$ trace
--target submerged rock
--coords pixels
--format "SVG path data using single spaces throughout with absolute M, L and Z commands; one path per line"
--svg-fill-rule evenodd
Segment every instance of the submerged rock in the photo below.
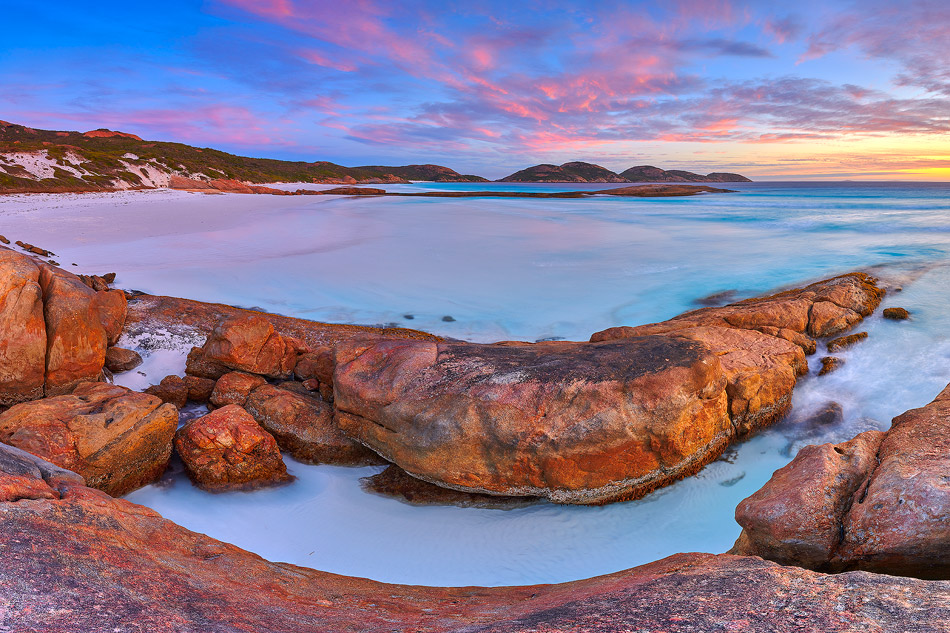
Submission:
M 758 492 L 738 506 L 737 521 L 745 528 L 733 552 L 761 556 L 781 562 L 832 571 L 857 569 L 927 578 L 950 579 L 950 488 L 946 483 L 950 466 L 950 386 L 927 406 L 909 411 L 894 419 L 891 429 L 885 433 L 869 431 L 844 444 L 806 447 Z
M 839 357 L 827 356 L 819 359 L 822 366 L 818 374 L 820 376 L 832 373 L 844 365 L 846 361 Z
M 468 507 L 498 509 L 511 509 L 528 506 L 538 502 L 537 497 L 511 497 L 463 492 L 428 483 L 410 475 L 396 465 L 390 465 L 380 473 L 360 479 L 363 489 L 369 492 L 398 499 L 414 505 L 451 505 L 459 507 Z
M 827 347 L 828 351 L 833 353 L 850 347 L 857 343 L 862 341 L 868 338 L 868 332 L 862 332 L 836 338 L 828 342 Z
M 905 320 L 910 318 L 910 314 L 909 311 L 901 307 L 892 307 L 883 309 L 883 317 L 892 320 Z
M 259 426 L 252 416 L 239 406 L 228 405 L 190 422 L 177 431 L 175 438 L 175 447 L 183 462 L 190 478 L 197 486 L 209 491 L 243 490 L 270 486 L 288 482 L 293 478 L 288 474 L 276 442 L 273 437 Z
M 178 423 L 178 411 L 173 405 L 162 404 L 159 398 L 106 383 L 81 383 L 69 394 L 19 404 L 0 414 L 0 441 L 20 448 L 82 475 L 90 486 L 118 496 L 152 482 L 162 474 L 170 458 L 172 439 Z

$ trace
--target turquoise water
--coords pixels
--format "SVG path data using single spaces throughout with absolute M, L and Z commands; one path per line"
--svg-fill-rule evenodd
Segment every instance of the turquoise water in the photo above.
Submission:
M 396 323 L 473 341 L 552 338 L 582 339 L 608 326 L 658 321 L 696 307 L 696 299 L 731 289 L 740 298 L 857 269 L 872 269 L 903 291 L 890 293 L 883 304 L 908 307 L 914 319 L 898 324 L 873 315 L 862 326 L 870 339 L 842 354 L 848 364 L 832 375 L 817 378 L 817 353 L 794 395 L 794 416 L 802 416 L 832 400 L 842 405 L 845 419 L 816 433 L 790 421 L 755 436 L 697 475 L 636 501 L 597 509 L 542 504 L 512 511 L 415 507 L 361 492 L 358 479 L 376 470 L 288 465 L 299 478 L 292 486 L 270 491 L 213 495 L 196 490 L 181 476 L 129 495 L 185 526 L 237 544 L 267 557 L 335 572 L 411 584 L 492 585 L 566 581 L 619 570 L 681 551 L 724 552 L 740 533 L 732 514 L 738 502 L 756 490 L 804 444 L 844 440 L 867 428 L 887 428 L 891 418 L 909 408 L 927 404 L 950 380 L 950 183 L 728 183 L 740 193 L 661 199 L 604 198 L 559 200 L 260 197 L 261 212 L 224 223 L 232 205 L 253 203 L 239 196 L 177 196 L 150 204 L 132 194 L 94 207 L 97 222 L 131 221 L 122 238 L 54 231 L 58 211 L 42 198 L 0 203 L 0 231 L 43 246 L 95 273 L 116 269 L 122 287 L 267 309 L 308 318 L 357 323 Z M 206 222 L 208 227 L 145 232 L 137 230 L 134 218 L 172 212 L 171 204 Z M 391 185 L 390 190 L 491 188 L 548 190 L 599 189 L 608 185 L 427 185 Z M 139 379 L 157 382 L 166 372 L 183 370 L 183 358 L 174 351 L 151 354 Z

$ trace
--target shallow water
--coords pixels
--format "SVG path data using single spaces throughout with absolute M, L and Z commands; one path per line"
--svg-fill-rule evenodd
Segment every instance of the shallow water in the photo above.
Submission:
M 786 422 L 751 439 L 695 476 L 636 501 L 596 509 L 543 504 L 511 511 L 412 506 L 361 492 L 357 479 L 377 470 L 288 465 L 298 480 L 290 486 L 269 491 L 208 496 L 180 477 L 164 487 L 150 486 L 129 496 L 185 526 L 234 543 L 269 558 L 341 573 L 414 584 L 491 585 L 565 581 L 622 569 L 680 551 L 725 551 L 738 535 L 733 509 L 806 443 L 843 440 L 866 428 L 886 428 L 892 416 L 928 402 L 950 381 L 950 323 L 946 293 L 950 283 L 950 188 L 949 184 L 755 183 L 724 185 L 741 193 L 666 199 L 595 198 L 582 200 L 319 198 L 131 194 L 109 197 L 15 197 L 0 200 L 0 233 L 49 248 L 84 272 L 118 271 L 119 286 L 245 306 L 327 321 L 400 324 L 473 341 L 552 338 L 584 339 L 603 327 L 659 321 L 696 306 L 695 299 L 730 289 L 746 296 L 859 268 L 877 267 L 891 278 L 916 270 L 884 304 L 910 308 L 914 319 L 898 324 L 873 316 L 863 324 L 871 338 L 842 354 L 848 364 L 831 376 L 814 377 L 821 351 L 810 360 L 813 374 L 802 379 L 793 399 L 797 416 L 834 399 L 844 407 L 843 422 L 810 434 Z M 181 352 L 160 350 L 120 380 L 141 387 L 184 367 Z M 92 217 L 99 223 L 124 223 L 122 230 L 87 231 L 77 218 Z M 427 185 L 391 185 L 389 189 L 442 188 L 477 190 L 500 185 Z M 607 186 L 507 185 L 506 189 L 567 190 Z M 156 215 L 178 214 L 174 227 L 154 221 Z M 170 338 L 158 347 L 180 345 Z

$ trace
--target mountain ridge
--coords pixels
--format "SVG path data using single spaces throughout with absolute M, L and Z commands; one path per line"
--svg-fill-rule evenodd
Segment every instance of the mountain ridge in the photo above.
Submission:
M 618 174 L 596 164 L 574 161 L 560 165 L 542 164 L 527 168 L 500 179 L 495 182 L 544 182 L 549 183 L 566 182 L 614 183 L 633 182 L 637 183 L 654 182 L 751 182 L 751 180 L 739 174 L 720 172 L 703 175 L 681 170 L 664 170 L 651 166 L 640 166 L 632 167 Z

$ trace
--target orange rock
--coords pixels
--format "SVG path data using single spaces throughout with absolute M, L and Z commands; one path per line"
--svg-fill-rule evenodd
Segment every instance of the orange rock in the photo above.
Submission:
M 0 405 L 6 405 L 42 397 L 44 392 L 46 361 L 47 336 L 43 306 L 43 291 L 39 282 L 40 270 L 32 259 L 0 247 Z
M 204 403 L 208 402 L 213 392 L 216 382 L 210 379 L 187 375 L 183 378 L 187 388 L 188 396 L 188 400 L 199 403 Z
M 947 484 L 947 474 L 950 470 L 950 385 L 933 402 L 924 407 L 908 411 L 894 419 L 888 432 L 868 431 L 841 445 L 806 446 L 789 465 L 778 471 L 762 489 L 740 504 L 736 518 L 745 528 L 733 552 L 765 557 L 783 563 L 830 571 L 858 569 L 881 573 L 950 580 L 950 489 Z
M 131 370 L 142 364 L 143 360 L 141 356 L 133 350 L 113 346 L 107 348 L 105 362 L 106 367 L 113 373 L 119 373 Z
M 333 408 L 318 398 L 290 391 L 271 385 L 264 385 L 252 390 L 245 406 L 247 410 L 263 428 L 273 435 L 282 449 L 288 451 L 294 458 L 304 462 L 346 465 L 363 465 L 384 463 L 375 453 L 343 434 L 334 420 Z
M 45 392 L 47 396 L 67 393 L 79 382 L 96 380 L 102 372 L 109 335 L 103 325 L 99 296 L 107 296 L 113 293 L 97 293 L 86 286 L 74 275 L 46 263 L 38 263 L 40 270 L 40 282 L 44 296 L 44 311 L 47 334 L 46 384 Z
M 276 442 L 272 436 L 261 428 L 250 414 L 237 405 L 227 405 L 205 416 L 195 419 L 179 429 L 175 436 L 175 447 L 183 461 L 189 476 L 195 484 L 204 489 L 216 491 L 259 488 L 289 482 L 293 478 L 288 474 Z
M 208 338 L 202 349 L 205 359 L 233 369 L 276 378 L 287 378 L 292 375 L 299 353 L 304 351 L 302 344 L 295 339 L 278 334 L 268 320 L 257 315 L 243 318 L 225 320 L 217 326 Z
M 561 503 L 600 503 L 636 497 L 692 473 L 720 454 L 735 435 L 727 410 L 726 381 L 719 359 L 701 343 L 673 336 L 647 336 L 602 343 L 575 343 L 484 345 L 406 341 L 391 341 L 340 349 L 333 383 L 339 428 L 420 479 L 463 491 L 516 496 L 542 496 Z
M 851 506 L 856 492 L 876 465 L 876 455 L 884 434 L 878 431 L 868 431 L 845 443 L 805 446 L 791 463 L 778 470 L 764 487 L 740 503 L 736 511 L 736 520 L 744 529 L 731 553 L 761 556 L 782 564 L 826 569 L 841 541 L 841 521 Z
M 934 632 L 950 629 L 949 584 L 860 573 L 826 575 L 748 557 L 704 554 L 680 554 L 629 570 L 568 583 L 512 587 L 426 587 L 388 584 L 267 561 L 236 547 L 180 527 L 147 508 L 91 490 L 39 459 L 10 454 L 11 448 L 0 446 L 0 490 L 8 491 L 12 502 L 0 502 L 0 584 L 15 630 L 50 632 L 127 630 L 131 621 L 143 631 L 241 631 L 251 633 L 461 632 L 480 633 L 615 631 L 665 631 L 672 633 L 725 630 L 814 631 L 833 633 L 868 631 Z
M 90 486 L 118 496 L 152 482 L 164 472 L 170 456 L 172 439 L 178 422 L 178 410 L 170 405 L 163 405 L 158 398 L 106 383 L 81 383 L 69 394 L 18 404 L 0 415 L 0 441 L 20 448 L 83 476 Z
M 267 383 L 264 378 L 248 373 L 235 371 L 226 374 L 217 380 L 210 398 L 211 404 L 217 407 L 232 405 L 244 406 L 251 392 L 256 388 Z
M 185 407 L 188 400 L 189 390 L 188 385 L 183 378 L 176 375 L 170 375 L 163 378 L 158 385 L 154 385 L 150 386 L 144 390 L 145 393 L 156 396 L 166 403 L 174 405 L 179 410 Z
M 191 376 L 216 380 L 227 373 L 231 370 L 227 367 L 219 363 L 214 362 L 207 359 L 202 348 L 194 347 L 188 352 L 186 363 L 186 374 Z

